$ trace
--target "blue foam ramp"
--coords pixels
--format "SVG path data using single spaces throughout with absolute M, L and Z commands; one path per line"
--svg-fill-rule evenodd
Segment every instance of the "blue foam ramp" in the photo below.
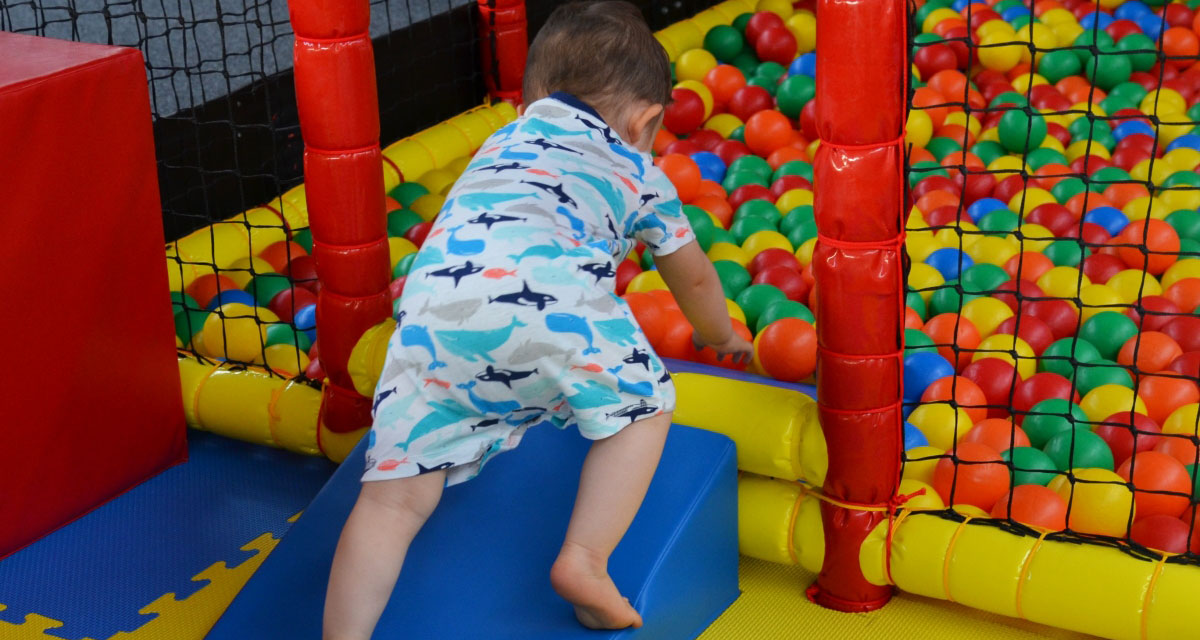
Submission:
M 537 640 L 601 639 L 680 640 L 697 636 L 738 596 L 737 501 L 735 449 L 732 441 L 719 434 L 673 425 L 660 464 L 641 509 L 610 561 L 610 576 L 643 615 L 646 625 L 639 630 L 591 631 L 578 626 L 571 607 L 553 592 L 547 575 L 564 536 L 578 484 L 578 473 L 590 443 L 577 434 L 542 426 L 530 430 L 518 448 L 491 461 L 478 478 L 447 489 L 438 510 L 415 539 L 390 602 L 377 628 L 374 638 L 436 638 L 440 640 L 494 638 Z M 236 598 L 208 636 L 212 640 L 258 638 L 319 639 L 322 613 L 330 563 L 340 531 L 358 493 L 364 447 L 361 442 Z

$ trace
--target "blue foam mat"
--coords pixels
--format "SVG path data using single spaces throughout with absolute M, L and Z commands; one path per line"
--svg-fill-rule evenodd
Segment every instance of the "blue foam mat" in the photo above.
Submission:
M 251 555 L 239 548 L 267 531 L 281 537 L 291 525 L 286 521 L 305 507 L 333 472 L 335 466 L 328 460 L 289 453 L 197 431 L 189 431 L 189 460 L 162 473 L 0 562 L 0 603 L 7 605 L 0 618 L 18 625 L 31 612 L 64 622 L 63 626 L 46 633 L 68 639 L 107 638 L 121 631 L 133 631 L 155 617 L 137 612 L 163 594 L 173 592 L 181 600 L 206 585 L 191 578 L 220 560 L 234 567 Z
M 733 442 L 721 435 L 680 426 L 673 426 L 659 467 L 642 508 L 609 562 L 612 578 L 646 618 L 640 630 L 590 631 L 579 626 L 569 605 L 554 594 L 547 576 L 564 534 L 578 484 L 578 473 L 589 443 L 576 433 L 563 433 L 545 426 L 529 430 L 520 447 L 493 460 L 478 479 L 447 489 L 438 510 L 413 543 L 402 575 L 377 629 L 375 638 L 569 640 L 602 638 L 682 640 L 699 635 L 738 595 L 736 462 Z M 364 452 L 361 443 L 238 596 L 209 635 L 210 640 L 257 638 L 319 639 L 325 588 L 337 537 L 358 493 Z

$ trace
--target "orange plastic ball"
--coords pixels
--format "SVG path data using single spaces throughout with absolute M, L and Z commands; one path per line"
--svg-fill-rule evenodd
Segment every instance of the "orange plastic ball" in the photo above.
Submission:
M 931 191 L 921 196 L 914 205 L 919 210 L 923 213 L 927 213 L 944 206 L 949 206 L 958 207 L 960 198 L 952 192 L 938 189 Z
M 727 356 L 723 358 L 718 358 L 716 351 L 709 347 L 705 347 L 699 351 L 697 359 L 701 363 L 733 370 L 738 371 L 742 371 L 746 369 L 748 362 L 739 363 L 731 356 Z M 731 319 L 734 332 L 749 342 L 753 339 L 752 333 L 746 325 L 736 319 Z
M 817 333 L 811 324 L 800 318 L 783 318 L 772 323 L 762 330 L 757 340 L 757 357 L 765 372 L 770 376 L 781 381 L 796 382 L 806 379 L 815 372 L 817 356 Z
M 1067 502 L 1054 491 L 1044 486 L 1036 484 L 1025 484 L 1016 487 L 999 498 L 991 512 L 991 517 L 1012 520 L 1030 526 L 1053 531 L 1059 531 L 1066 528 L 1067 520 Z
M 723 64 L 710 69 L 703 79 L 703 84 L 711 91 L 714 101 L 718 105 L 726 105 L 737 91 L 746 85 L 746 79 L 744 75 L 738 68 L 731 65 Z
M 1030 282 L 1036 282 L 1038 278 L 1055 266 L 1052 260 L 1043 254 L 1027 251 L 1013 256 L 1007 260 L 1003 267 L 1011 278 L 1026 280 Z
M 769 109 L 757 112 L 747 120 L 744 127 L 745 142 L 753 152 L 764 157 L 768 156 L 776 150 L 789 144 L 793 137 L 793 130 L 790 120 L 784 115 L 777 111 Z
M 226 276 L 210 273 L 199 276 L 186 287 L 185 293 L 193 298 L 202 308 L 206 308 L 211 300 L 220 292 L 225 291 L 240 290 L 238 284 L 232 279 Z
M 1140 377 L 1138 385 L 1137 394 L 1146 405 L 1150 418 L 1160 425 L 1177 409 L 1187 404 L 1200 402 L 1200 391 L 1193 380 L 1178 375 L 1145 375 Z
M 1113 239 L 1112 244 L 1116 245 L 1118 257 L 1130 268 L 1143 269 L 1153 275 L 1160 275 L 1177 260 L 1180 249 L 1180 238 L 1172 226 L 1163 220 L 1147 219 L 1140 221 L 1133 221 Z
M 1171 27 L 1163 32 L 1161 46 L 1164 53 L 1168 57 L 1168 62 L 1177 68 L 1182 69 L 1190 65 L 1200 53 L 1200 40 L 1195 32 L 1185 27 Z
M 982 444 L 960 442 L 953 451 L 953 456 L 940 460 L 935 468 L 933 486 L 946 504 L 970 504 L 989 512 L 1009 489 L 1009 472 L 998 452 Z
M 1103 196 L 1112 202 L 1114 207 L 1123 209 L 1129 202 L 1135 199 L 1145 197 L 1150 195 L 1149 191 L 1143 184 L 1129 183 L 1116 183 L 1106 188 L 1103 192 Z
M 1077 194 L 1068 199 L 1064 206 L 1073 214 L 1079 219 L 1087 212 L 1100 207 L 1115 207 L 1114 203 L 1101 194 L 1092 192 L 1093 193 L 1083 193 Z
M 279 241 L 268 246 L 259 253 L 258 257 L 264 260 L 272 266 L 277 273 L 284 273 L 290 260 L 298 257 L 308 255 L 307 251 L 300 245 L 296 242 L 284 241 Z
M 942 127 L 944 120 L 951 110 L 950 102 L 939 92 L 929 87 L 922 87 L 915 90 L 912 97 L 912 107 L 924 109 L 929 116 L 935 129 Z
M 657 159 L 657 164 L 675 186 L 681 200 L 686 203 L 690 203 L 696 196 L 700 185 L 701 175 L 698 165 L 690 157 L 680 154 L 668 154 Z
M 1183 463 L 1169 455 L 1155 451 L 1144 451 L 1137 453 L 1119 467 L 1116 473 L 1134 486 L 1134 499 L 1136 507 L 1136 520 L 1158 514 L 1168 515 L 1174 517 L 1181 515 L 1190 503 L 1192 488 L 1191 478 Z
M 660 302 L 648 293 L 631 292 L 624 295 L 625 300 L 647 339 L 652 345 L 660 343 L 666 331 L 666 326 L 665 322 L 669 313 L 663 309 Z
M 956 370 L 960 371 L 971 363 L 974 354 L 973 350 L 979 346 L 981 339 L 979 332 L 972 321 L 955 313 L 943 313 L 930 318 L 923 327 L 923 332 L 931 338 L 940 355 L 952 363 L 956 363 Z M 957 346 L 957 357 L 954 351 Z
M 1184 278 L 1174 283 L 1164 291 L 1163 296 L 1175 303 L 1180 309 L 1189 310 L 1196 309 L 1200 304 L 1200 278 Z
M 705 196 L 714 196 L 724 199 L 727 195 L 721 184 L 711 180 L 706 179 L 702 179 L 696 195 L 696 199 Z
M 1133 366 L 1139 374 L 1156 373 L 1164 370 L 1173 361 L 1183 353 L 1182 349 L 1176 341 L 1164 333 L 1155 331 L 1145 331 L 1129 338 L 1120 349 L 1117 359 L 1118 363 L 1127 366 Z
M 981 388 L 974 382 L 967 378 L 959 376 L 946 376 L 931 383 L 924 391 L 921 398 L 921 403 L 952 402 L 954 406 L 963 409 L 974 423 L 985 420 L 987 413 L 987 400 Z
M 795 160 L 801 160 L 808 161 L 808 156 L 804 151 L 793 146 L 784 146 L 771 153 L 767 159 L 768 163 L 772 169 L 777 169 L 788 162 Z
M 1188 437 L 1176 436 L 1163 436 L 1153 450 L 1170 456 L 1185 465 L 1200 464 L 1200 447 Z
M 905 310 L 904 325 L 906 329 L 915 329 L 919 330 L 923 328 L 924 323 L 917 311 L 911 307 L 906 306 Z
M 733 211 L 727 200 L 723 197 L 708 194 L 696 197 L 692 202 L 693 205 L 698 207 L 709 213 L 715 217 L 720 221 L 723 228 L 728 229 L 731 223 L 733 215 Z
M 1025 432 L 1008 418 L 989 418 L 977 422 L 966 434 L 960 442 L 970 442 L 984 445 L 1001 452 L 1015 447 L 1029 447 L 1031 444 Z

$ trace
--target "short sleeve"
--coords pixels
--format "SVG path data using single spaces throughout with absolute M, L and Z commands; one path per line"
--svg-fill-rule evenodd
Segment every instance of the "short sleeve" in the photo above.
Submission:
M 695 239 L 694 234 L 674 186 L 667 177 L 658 167 L 651 164 L 645 172 L 641 197 L 641 204 L 636 213 L 636 218 L 632 226 L 633 236 L 647 246 L 653 255 L 658 256 L 671 254 Z

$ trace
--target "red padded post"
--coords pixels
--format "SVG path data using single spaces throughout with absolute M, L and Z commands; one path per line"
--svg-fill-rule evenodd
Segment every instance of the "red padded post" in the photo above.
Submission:
M 892 589 L 867 583 L 860 570 L 859 552 L 863 539 L 887 514 L 879 508 L 891 506 L 900 477 L 902 433 L 903 244 L 903 138 L 907 82 L 905 3 L 898 0 L 817 0 L 817 122 L 821 143 L 814 159 L 815 213 L 819 236 L 813 259 L 817 301 L 819 411 L 830 463 L 822 491 L 836 502 L 821 503 L 826 552 L 821 573 L 807 595 L 816 603 L 836 610 L 858 612 L 879 608 L 889 600 Z
M 390 272 L 379 139 L 379 115 L 372 46 L 368 30 L 370 13 L 368 0 L 293 0 L 288 4 L 295 37 L 294 56 L 295 80 L 302 133 L 305 143 L 305 189 L 318 275 L 321 285 L 317 306 L 317 325 L 321 361 L 327 376 L 321 420 L 333 432 L 346 432 L 370 425 L 371 400 L 356 393 L 346 368 L 351 351 L 365 330 L 390 316 L 391 307 L 388 289 Z
M 150 105 L 143 59 L 136 49 L 87 44 L 0 32 L 0 312 L 0 479 L 0 558 L 65 524 L 186 457 L 186 433 L 163 249 L 163 233 Z
M 494 98 L 517 104 L 521 103 L 523 75 L 528 51 L 527 18 L 524 0 L 478 0 L 480 15 L 480 33 L 483 71 L 489 94 Z

